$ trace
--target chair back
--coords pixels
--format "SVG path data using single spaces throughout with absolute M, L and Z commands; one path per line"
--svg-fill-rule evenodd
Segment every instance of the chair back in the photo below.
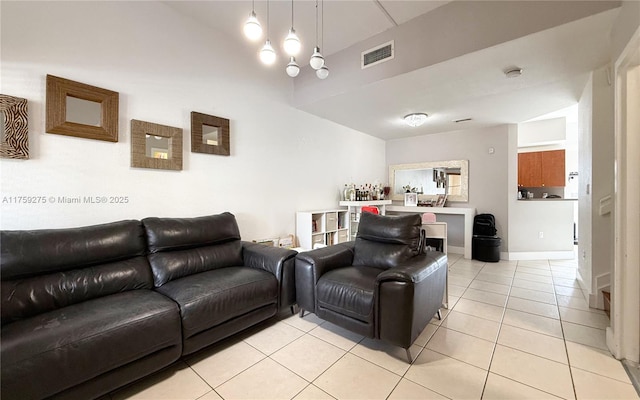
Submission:
M 436 222 L 436 214 L 429 212 L 422 214 L 422 224 L 425 224 L 432 223 Z
M 377 207 L 373 206 L 363 206 L 361 209 L 362 213 L 368 212 L 371 213 L 375 214 L 379 214 L 379 211 Z
M 368 266 L 386 269 L 396 267 L 421 252 L 421 214 L 410 214 L 398 216 L 385 216 L 362 212 L 354 248 L 354 266 Z

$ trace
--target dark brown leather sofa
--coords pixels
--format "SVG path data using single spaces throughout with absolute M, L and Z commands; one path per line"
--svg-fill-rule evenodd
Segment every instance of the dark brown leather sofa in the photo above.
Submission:
M 441 307 L 445 289 L 448 259 L 445 253 L 433 251 L 423 252 L 420 215 L 414 214 L 399 216 L 381 216 L 362 212 L 356 241 L 300 253 L 296 257 L 295 274 L 297 301 L 303 317 L 305 311 L 313 312 L 319 317 L 367 337 L 379 339 L 406 349 L 409 362 L 413 359 L 408 349 Z
M 142 221 L 129 220 L 94 226 L 67 229 L 0 232 L 1 257 L 0 262 L 2 327 L 0 331 L 1 399 L 39 399 L 48 397 L 82 399 L 95 398 L 172 364 L 183 355 L 191 353 L 275 315 L 278 310 L 292 306 L 296 299 L 293 274 L 295 251 L 268 247 L 241 241 L 235 217 L 229 213 L 197 218 L 149 218 Z

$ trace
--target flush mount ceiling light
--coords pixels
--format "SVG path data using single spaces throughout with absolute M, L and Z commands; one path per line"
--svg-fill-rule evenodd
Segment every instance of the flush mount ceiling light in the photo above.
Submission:
M 254 41 L 258 40 L 262 35 L 262 29 L 260 24 L 256 16 L 254 4 L 254 1 L 252 1 L 252 11 L 249 17 L 245 23 L 243 30 L 246 37 L 251 40 Z
M 506 77 L 509 78 L 516 78 L 521 76 L 523 71 L 523 69 L 518 67 L 513 67 L 504 71 Z
M 403 118 L 405 122 L 408 126 L 415 127 L 419 126 L 425 123 L 427 119 L 428 115 L 424 113 L 412 113 L 407 115 Z

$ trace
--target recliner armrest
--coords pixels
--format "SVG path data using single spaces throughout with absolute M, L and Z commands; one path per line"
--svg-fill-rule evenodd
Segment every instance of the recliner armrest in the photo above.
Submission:
M 353 252 L 354 242 L 348 242 L 306 252 L 298 253 L 295 260 L 295 269 L 296 297 L 298 305 L 302 309 L 311 312 L 315 312 L 316 285 L 320 277 L 325 273 L 333 269 L 350 266 L 353 261 Z
M 317 279 L 325 273 L 333 269 L 352 265 L 354 253 L 353 254 L 354 242 L 348 242 L 340 244 L 317 249 L 311 251 L 298 253 L 296 259 L 304 261 L 313 266 L 316 277 L 315 282 L 317 282 Z
M 278 308 L 281 310 L 293 305 L 296 301 L 295 284 L 295 257 L 298 253 L 294 250 L 283 248 L 268 246 L 251 242 L 242 241 L 244 265 L 251 268 L 261 269 L 272 273 L 278 281 L 280 290 L 279 289 Z
M 425 279 L 442 266 L 447 267 L 447 260 L 446 256 L 442 257 L 444 253 L 436 252 L 429 252 L 414 257 L 407 261 L 400 266 L 391 268 L 379 274 L 376 280 L 377 284 L 388 281 L 397 281 L 404 282 L 419 283 Z
M 273 273 L 279 280 L 280 278 L 282 265 L 287 260 L 296 256 L 297 252 L 294 250 L 283 248 L 264 245 L 246 241 L 242 241 L 244 266 L 261 269 Z
M 376 285 L 377 297 L 376 301 L 378 324 L 377 337 L 391 343 L 408 349 L 441 306 L 445 291 L 448 264 L 446 255 L 439 252 L 429 252 L 415 257 L 408 262 L 401 266 L 388 269 L 377 276 Z

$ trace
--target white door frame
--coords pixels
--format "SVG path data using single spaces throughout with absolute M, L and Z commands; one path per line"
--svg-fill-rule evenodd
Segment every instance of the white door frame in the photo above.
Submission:
M 638 59 L 640 58 L 640 27 L 634 34 L 615 64 L 615 152 L 615 225 L 614 229 L 615 239 L 614 272 L 612 291 L 611 325 L 607 330 L 606 338 L 609 349 L 616 358 L 639 362 L 640 354 L 640 273 L 638 268 L 640 260 L 640 178 L 638 174 L 640 170 L 640 118 L 640 68 Z

